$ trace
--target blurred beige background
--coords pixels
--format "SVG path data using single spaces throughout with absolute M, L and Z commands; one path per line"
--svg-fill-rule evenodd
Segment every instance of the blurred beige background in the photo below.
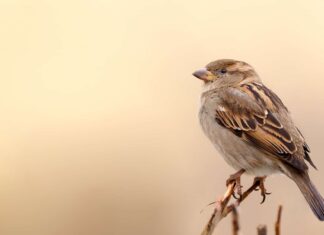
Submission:
M 225 179 L 234 171 L 226 165 L 200 130 L 197 117 L 201 83 L 190 75 L 196 69 L 215 59 L 234 58 L 247 61 L 255 67 L 267 85 L 280 95 L 293 114 L 296 122 L 305 135 L 312 150 L 312 158 L 320 170 L 310 172 L 320 191 L 324 194 L 324 157 L 322 152 L 324 127 L 323 93 L 324 89 L 324 2 L 319 0 L 305 1 L 214 0 L 206 1 L 161 1 L 152 0 L 122 1 L 86 0 L 81 1 L 1 0 L 0 5 L 0 98 L 0 139 L 0 234 L 9 235 L 107 235 L 153 234 L 158 235 L 198 235 L 212 211 L 211 206 L 200 215 L 200 210 L 223 193 Z M 272 193 L 263 206 L 258 205 L 261 199 L 256 193 L 240 209 L 243 234 L 255 234 L 256 225 L 262 223 L 273 225 L 278 204 L 283 204 L 283 234 L 306 234 L 319 235 L 324 233 L 324 224 L 317 221 L 294 184 L 284 177 L 276 176 L 268 180 L 268 188 Z M 217 230 L 217 234 L 230 234 L 230 223 L 226 219 Z M 245 177 L 244 184 L 249 185 L 253 178 Z

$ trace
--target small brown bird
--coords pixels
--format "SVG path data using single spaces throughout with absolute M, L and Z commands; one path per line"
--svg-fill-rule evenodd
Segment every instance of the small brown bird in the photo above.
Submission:
M 238 171 L 229 178 L 227 183 L 235 181 L 237 193 L 241 194 L 240 176 L 245 172 L 254 175 L 259 182 L 263 201 L 267 193 L 264 186 L 264 180 L 268 175 L 276 173 L 283 173 L 296 183 L 312 210 L 319 220 L 324 221 L 324 200 L 309 178 L 307 162 L 316 169 L 309 155 L 310 150 L 301 133 L 294 124 L 288 110 L 277 95 L 265 86 L 253 68 L 245 62 L 228 59 L 223 59 L 209 63 L 206 67 L 196 71 L 192 74 L 204 82 L 201 97 L 201 105 L 199 113 L 200 122 L 204 132 L 224 158 L 226 162 Z

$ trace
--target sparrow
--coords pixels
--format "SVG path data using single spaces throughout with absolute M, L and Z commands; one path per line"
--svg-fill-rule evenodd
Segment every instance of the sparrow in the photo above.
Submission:
M 264 179 L 271 174 L 280 173 L 285 175 L 295 182 L 312 210 L 319 220 L 324 221 L 324 200 L 310 179 L 306 162 L 316 169 L 315 165 L 310 157 L 310 150 L 301 132 L 295 125 L 287 108 L 275 93 L 264 85 L 255 70 L 246 62 L 229 59 L 221 59 L 208 64 L 203 68 L 196 71 L 192 74 L 203 81 L 199 118 L 201 126 L 205 134 L 210 140 L 227 163 L 238 171 L 229 177 L 227 184 L 234 181 L 237 185 L 237 192 L 241 194 L 240 178 L 243 173 L 252 174 L 259 183 L 264 202 L 267 192 L 264 186 Z

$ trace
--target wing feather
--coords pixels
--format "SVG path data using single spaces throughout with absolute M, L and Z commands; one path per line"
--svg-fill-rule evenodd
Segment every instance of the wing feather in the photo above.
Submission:
M 267 97 L 272 94 L 270 90 L 259 84 L 254 86 L 250 84 L 248 85 L 242 85 L 239 93 L 236 88 L 235 90 L 230 89 L 226 92 L 219 94 L 223 105 L 218 108 L 216 108 L 215 117 L 218 123 L 232 131 L 234 134 L 268 154 L 275 156 L 279 159 L 289 163 L 296 168 L 303 170 L 307 169 L 307 165 L 305 164 L 304 160 L 299 158 L 294 155 L 297 151 L 297 147 L 292 136 L 289 131 L 278 118 L 277 114 L 280 108 L 286 109 L 277 96 L 273 97 Z

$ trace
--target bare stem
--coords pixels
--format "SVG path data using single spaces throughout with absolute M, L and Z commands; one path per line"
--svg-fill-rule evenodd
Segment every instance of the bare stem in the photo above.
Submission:
M 234 205 L 232 215 L 232 223 L 233 235 L 238 235 L 239 233 L 239 228 L 240 230 L 239 223 L 239 216 L 236 208 Z
M 260 235 L 267 235 L 267 229 L 265 225 L 259 225 L 257 228 L 257 234 Z
M 275 225 L 275 233 L 276 235 L 280 235 L 281 219 L 282 210 L 282 206 L 280 205 L 278 209 L 277 218 Z
M 234 211 L 235 207 L 239 206 L 241 202 L 245 200 L 259 185 L 259 181 L 255 181 L 252 186 L 244 192 L 240 198 L 236 200 L 237 201 L 233 204 L 229 205 L 228 204 L 234 192 L 235 188 L 235 182 L 231 183 L 227 186 L 227 190 L 223 196 L 223 198 L 215 203 L 216 206 L 213 213 L 201 234 L 202 235 L 211 235 L 213 232 L 218 223 L 230 213 Z

